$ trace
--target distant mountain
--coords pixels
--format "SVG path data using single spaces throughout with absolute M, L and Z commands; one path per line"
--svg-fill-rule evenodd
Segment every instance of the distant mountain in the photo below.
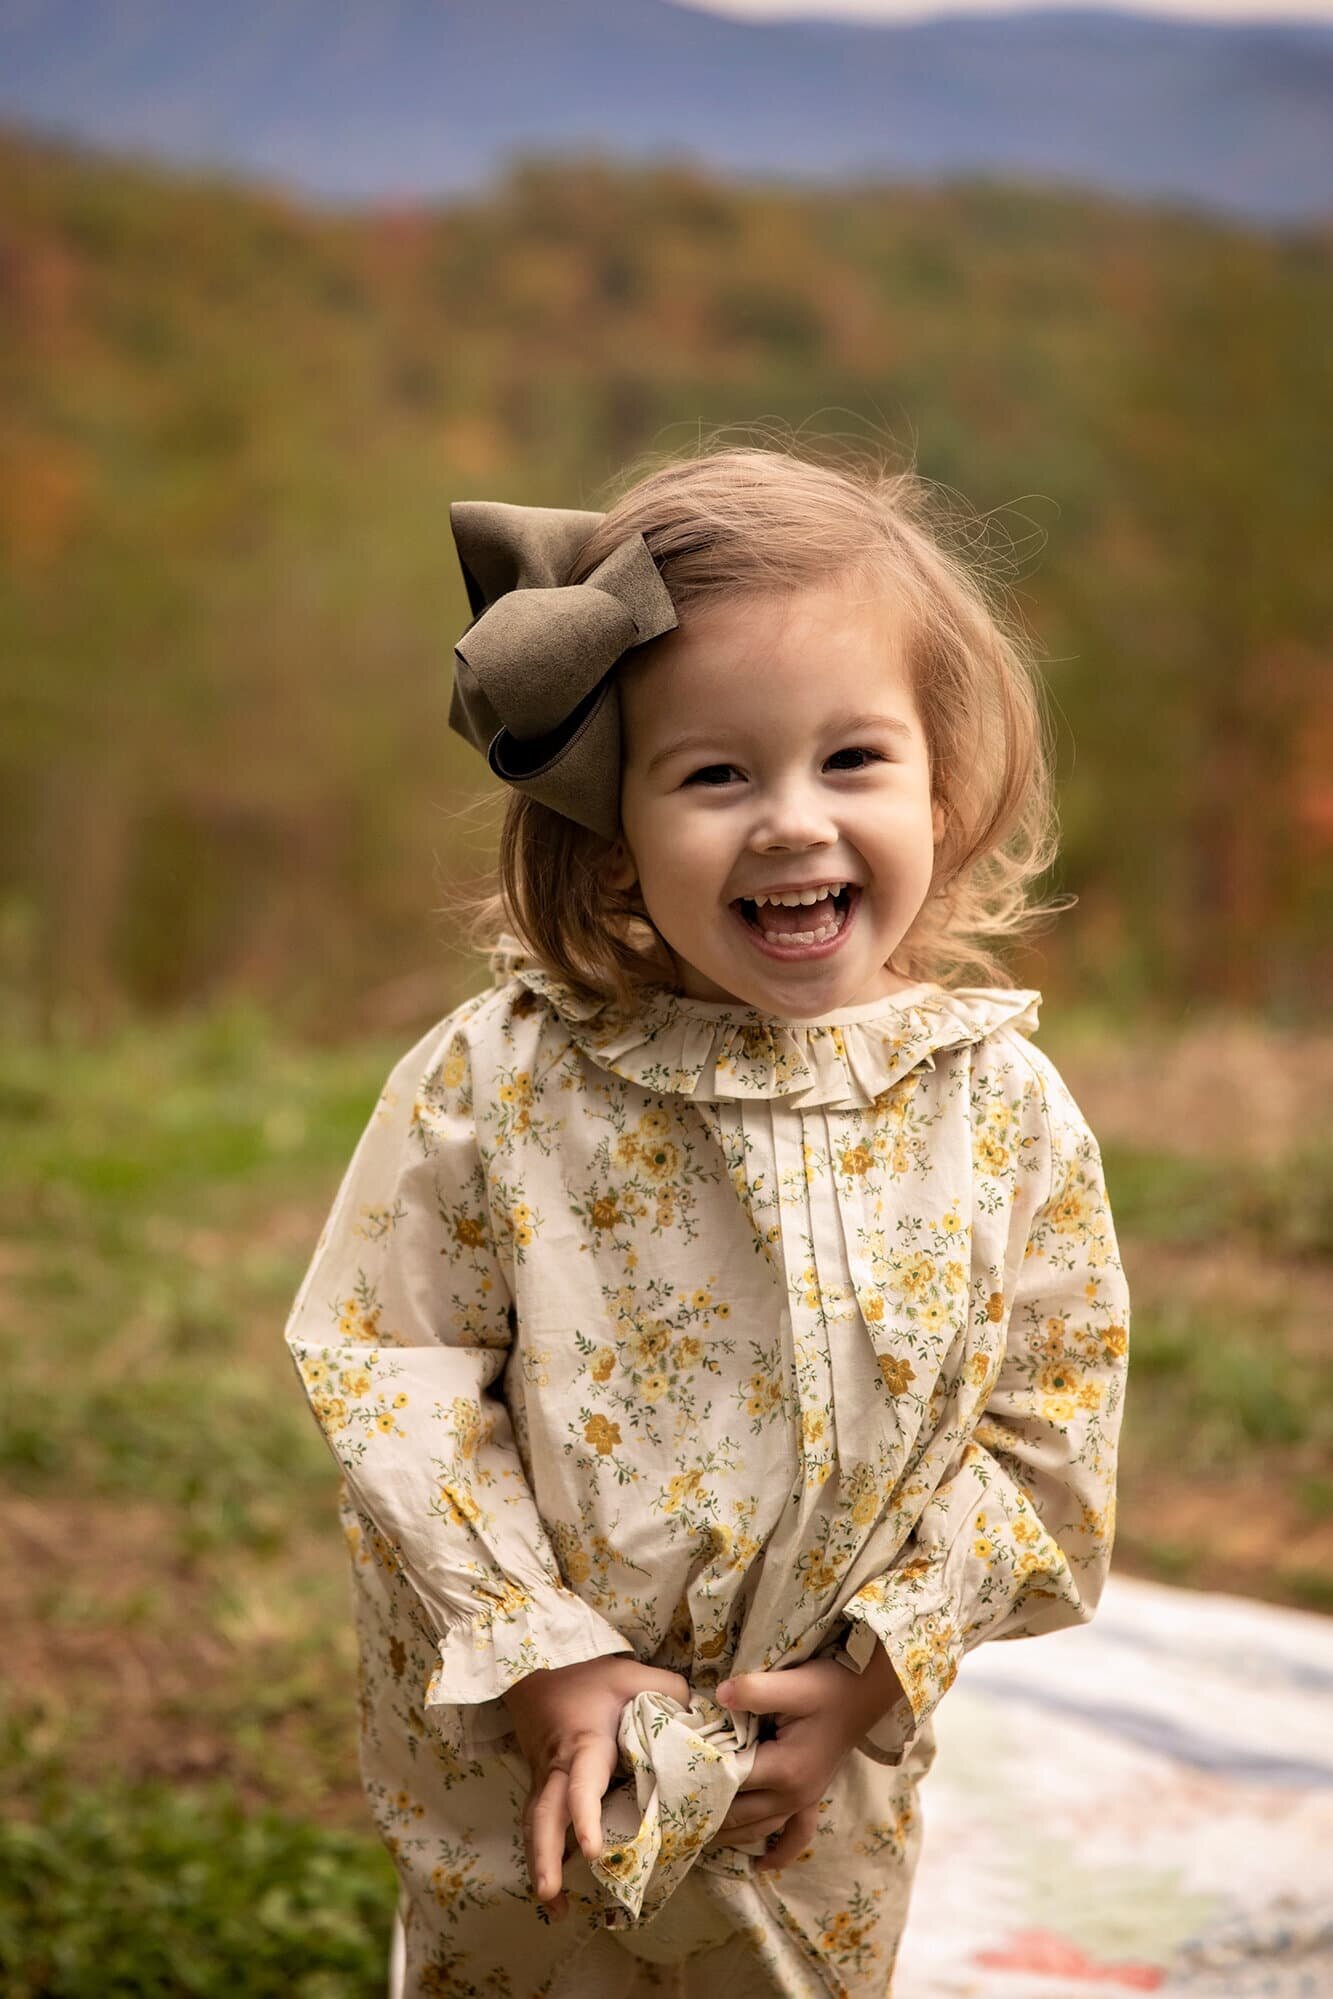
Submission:
M 1264 221 L 1307 220 L 1333 211 L 1333 27 L 1292 22 L 1204 23 L 1112 11 L 1035 11 L 874 26 L 827 21 L 744 22 L 653 0 L 193 0 L 0 0 L 0 118 L 89 141 L 286 182 L 343 201 L 475 191 L 513 151 L 599 150 L 632 157 L 685 155 L 726 174 L 819 183 L 875 178 L 929 179 L 979 172 L 1083 185 L 1131 197 L 1166 198 Z

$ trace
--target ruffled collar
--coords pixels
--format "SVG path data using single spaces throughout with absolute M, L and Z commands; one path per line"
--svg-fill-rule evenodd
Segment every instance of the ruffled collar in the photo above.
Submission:
M 1041 994 L 1034 989 L 946 988 L 926 981 L 894 995 L 795 1022 L 739 1002 L 700 1000 L 658 986 L 642 991 L 630 1012 L 581 995 L 533 962 L 513 938 L 505 934 L 488 955 L 495 985 L 513 978 L 546 1001 L 563 1022 L 575 1045 L 599 1067 L 655 1092 L 677 1094 L 701 1102 L 783 1098 L 796 1108 L 863 1108 L 920 1064 L 933 1069 L 936 1052 L 977 1043 L 1005 1023 L 1026 1034 L 1037 1028 Z

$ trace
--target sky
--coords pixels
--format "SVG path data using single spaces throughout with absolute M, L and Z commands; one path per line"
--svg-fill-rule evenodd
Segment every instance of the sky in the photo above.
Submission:
M 1010 13 L 1043 0 L 678 0 L 706 11 L 748 19 L 814 17 L 893 21 L 929 18 L 951 13 Z M 1333 22 L 1333 0 L 1133 0 L 1124 11 L 1199 20 L 1295 20 Z M 1046 4 L 1063 7 L 1080 6 L 1081 0 L 1045 0 Z M 1096 4 L 1096 0 L 1082 0 L 1082 5 Z

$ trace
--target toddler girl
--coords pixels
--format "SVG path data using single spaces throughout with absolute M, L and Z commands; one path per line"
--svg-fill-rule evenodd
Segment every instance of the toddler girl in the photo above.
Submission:
M 487 989 L 460 1004 L 395 1066 L 350 1164 L 286 1327 L 291 1353 L 341 1470 L 340 1505 L 356 1585 L 364 1786 L 401 1880 L 393 1984 L 405 1996 L 870 1995 L 888 1992 L 921 1835 L 916 1789 L 933 1756 L 932 1713 L 970 1647 L 1088 1620 L 1108 1572 L 1129 1308 L 1095 1138 L 1034 1032 L 1040 994 L 1008 985 L 985 943 L 1032 920 L 1031 885 L 1053 856 L 1050 780 L 1036 687 L 1021 644 L 929 525 L 921 481 L 764 449 L 711 449 L 648 473 L 606 514 L 466 501 L 450 511 L 474 619 L 457 645 L 451 722 L 509 787 Z

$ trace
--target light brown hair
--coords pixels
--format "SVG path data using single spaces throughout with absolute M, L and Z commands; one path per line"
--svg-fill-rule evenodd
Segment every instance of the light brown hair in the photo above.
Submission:
M 627 534 L 642 532 L 685 627 L 694 608 L 747 593 L 796 590 L 836 578 L 867 579 L 888 591 L 903 611 L 907 666 L 928 745 L 933 795 L 944 805 L 946 822 L 927 899 L 889 962 L 893 971 L 915 982 L 1015 984 L 993 945 L 1023 933 L 1072 901 L 1037 902 L 1033 886 L 1056 858 L 1057 834 L 1048 725 L 1029 645 L 962 542 L 977 543 L 976 520 L 951 521 L 931 485 L 910 469 L 891 469 L 881 454 L 845 454 L 837 464 L 805 445 L 728 445 L 702 441 L 696 454 L 640 462 L 582 549 L 567 582 L 581 582 Z M 507 930 L 547 969 L 586 997 L 629 1005 L 640 986 L 674 984 L 672 961 L 638 894 L 606 887 L 600 871 L 613 849 L 598 834 L 512 790 L 507 799 L 495 874 L 482 893 L 455 900 L 450 913 L 463 919 L 471 948 L 485 952 Z

